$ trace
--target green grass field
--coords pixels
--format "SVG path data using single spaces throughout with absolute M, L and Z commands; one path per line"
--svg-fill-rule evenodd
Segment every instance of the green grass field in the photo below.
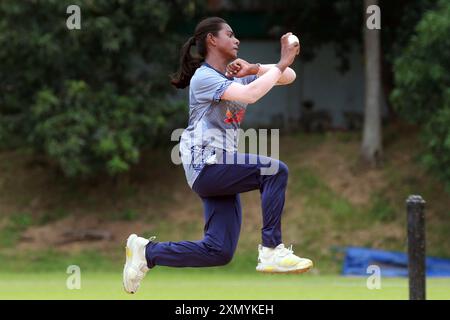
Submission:
M 250 274 L 218 271 L 196 270 L 170 270 L 162 268 L 152 270 L 145 278 L 138 293 L 134 295 L 127 295 L 122 288 L 120 271 L 116 273 L 101 273 L 97 272 L 81 274 L 81 289 L 68 290 L 65 283 L 69 275 L 64 273 L 0 273 L 0 299 L 146 299 L 177 300 L 192 299 L 197 300 L 256 299 L 260 300 L 271 299 L 305 300 L 310 299 L 387 299 L 408 299 L 408 284 L 406 278 L 381 278 L 381 289 L 369 290 L 366 286 L 366 278 L 352 278 L 336 276 L 308 275 L 263 275 L 254 273 Z M 436 278 L 427 279 L 427 299 L 450 299 L 450 279 Z

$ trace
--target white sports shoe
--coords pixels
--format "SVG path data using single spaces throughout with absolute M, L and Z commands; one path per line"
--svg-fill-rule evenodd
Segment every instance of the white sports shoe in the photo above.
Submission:
M 145 252 L 146 246 L 149 242 L 155 239 L 155 237 L 148 239 L 143 238 L 139 237 L 135 234 L 131 234 L 127 239 L 126 250 L 126 262 L 124 266 L 123 275 L 123 285 L 126 292 L 133 294 L 138 290 L 141 281 L 144 277 L 146 273 L 149 269 L 147 266 L 147 261 L 145 256 Z
M 274 248 L 268 248 L 261 245 L 258 246 L 259 255 L 258 258 L 258 264 L 256 268 L 257 272 L 270 273 L 301 273 L 309 271 L 313 266 L 313 262 L 309 259 L 299 257 L 293 254 L 292 245 L 290 248 L 286 248 L 283 243 Z

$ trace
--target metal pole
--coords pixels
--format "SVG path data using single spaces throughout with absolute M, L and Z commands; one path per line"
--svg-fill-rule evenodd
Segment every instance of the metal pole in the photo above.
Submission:
M 407 217 L 408 239 L 408 260 L 409 282 L 409 296 L 410 300 L 426 300 L 426 259 L 425 230 L 425 214 L 424 212 L 425 202 L 420 195 L 410 195 L 407 200 Z

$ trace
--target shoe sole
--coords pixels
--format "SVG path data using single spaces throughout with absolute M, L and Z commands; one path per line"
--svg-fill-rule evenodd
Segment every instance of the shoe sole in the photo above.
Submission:
M 289 270 L 283 271 L 285 270 L 272 270 L 268 269 L 264 270 L 256 270 L 257 272 L 267 274 L 300 274 L 305 273 L 309 271 L 313 268 L 313 265 L 310 266 L 305 268 L 299 269 Z
M 131 255 L 129 254 L 131 251 L 130 245 L 131 243 L 137 236 L 136 234 L 132 234 L 128 237 L 127 242 L 125 249 L 125 252 L 126 262 L 124 266 L 123 275 L 123 287 L 125 292 L 130 294 L 134 294 L 136 292 L 132 291 L 128 291 L 126 288 L 125 281 L 125 275 L 129 266 L 129 265 L 131 262 Z

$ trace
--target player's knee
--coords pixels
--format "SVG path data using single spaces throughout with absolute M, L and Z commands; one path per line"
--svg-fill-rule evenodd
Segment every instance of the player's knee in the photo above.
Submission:
M 221 252 L 217 254 L 217 259 L 216 259 L 218 267 L 219 266 L 221 266 L 226 265 L 231 262 L 233 257 L 233 253 L 231 252 L 225 251 L 221 251 Z
M 213 241 L 212 242 L 208 236 L 203 240 L 205 244 L 205 245 L 208 249 L 209 255 L 209 259 L 211 266 L 220 266 L 228 264 L 232 259 L 234 254 L 234 251 L 223 244 L 219 244 Z
M 279 165 L 278 174 L 281 176 L 285 176 L 287 179 L 287 177 L 289 173 L 289 171 L 288 167 L 283 161 L 279 161 Z

